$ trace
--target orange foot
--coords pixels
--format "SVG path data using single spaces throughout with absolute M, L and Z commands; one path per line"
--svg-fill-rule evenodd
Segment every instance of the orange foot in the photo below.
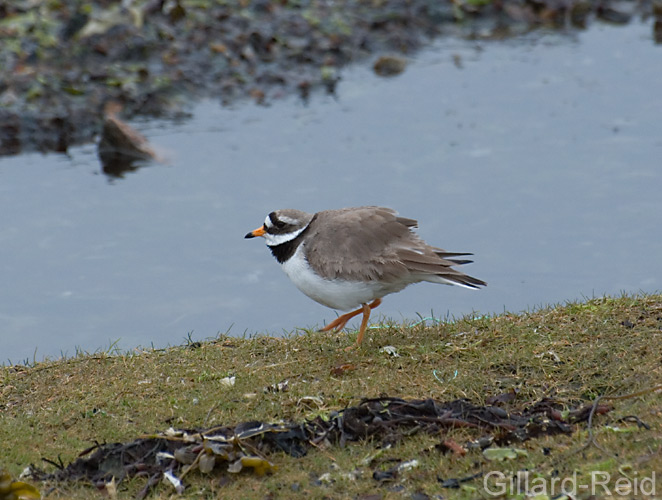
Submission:
M 363 316 L 361 325 L 357 339 L 357 345 L 361 345 L 370 315 L 372 309 L 378 307 L 381 303 L 381 299 L 377 298 L 371 304 L 363 304 L 362 307 L 340 316 L 320 330 L 324 332 L 332 330 L 338 331 L 345 327 L 346 323 L 351 319 L 361 313 L 363 313 Z

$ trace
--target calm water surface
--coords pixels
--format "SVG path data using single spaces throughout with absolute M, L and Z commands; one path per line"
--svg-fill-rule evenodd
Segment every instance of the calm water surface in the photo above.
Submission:
M 190 332 L 196 341 L 228 331 L 235 335 L 266 333 L 277 335 L 329 322 L 336 313 L 306 298 L 289 282 L 261 240 L 243 240 L 244 233 L 260 225 L 268 211 L 289 206 L 309 211 L 367 204 L 387 205 L 420 222 L 420 234 L 430 243 L 454 251 L 473 251 L 476 261 L 463 270 L 490 283 L 481 292 L 423 283 L 386 298 L 373 319 L 416 320 L 417 314 L 440 317 L 519 310 L 596 295 L 662 290 L 662 47 L 653 45 L 650 25 L 635 23 L 625 27 L 597 27 L 576 35 L 551 34 L 505 42 L 443 40 L 414 57 L 404 74 L 387 80 L 374 76 L 368 66 L 346 69 L 336 97 L 315 95 L 307 105 L 292 97 L 266 108 L 247 104 L 228 109 L 208 100 L 192 108 L 193 119 L 179 123 L 151 121 L 133 123 L 171 159 L 167 165 L 149 165 L 116 180 L 102 174 L 93 144 L 72 150 L 70 156 L 30 154 L 0 159 L 0 361 L 16 362 L 108 348 L 115 340 L 120 348 L 180 344 Z

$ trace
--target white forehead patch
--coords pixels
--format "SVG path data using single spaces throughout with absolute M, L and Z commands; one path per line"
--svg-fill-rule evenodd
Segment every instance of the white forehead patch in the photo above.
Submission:
M 273 227 L 273 225 L 270 219 L 269 215 L 266 216 L 264 224 L 267 228 L 269 228 Z

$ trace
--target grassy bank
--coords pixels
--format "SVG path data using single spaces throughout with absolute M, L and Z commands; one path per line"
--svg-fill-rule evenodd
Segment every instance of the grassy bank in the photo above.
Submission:
M 15 477 L 29 464 L 53 471 L 41 458 L 68 463 L 96 442 L 125 442 L 172 427 L 181 429 L 204 428 L 250 421 L 305 421 L 379 395 L 445 401 L 466 398 L 475 404 L 495 403 L 508 411 L 550 397 L 567 409 L 594 404 L 598 397 L 613 410 L 576 425 L 572 433 L 546 436 L 511 445 L 522 451 L 503 461 L 489 460 L 481 449 L 468 446 L 486 433 L 472 428 L 447 429 L 435 434 L 411 432 L 384 450 L 380 437 L 349 444 L 311 447 L 302 459 L 278 452 L 267 457 L 278 469 L 272 474 L 260 477 L 250 472 L 231 474 L 219 465 L 208 475 L 195 471 L 186 476 L 184 498 L 420 498 L 488 498 L 483 476 L 450 486 L 444 481 L 497 471 L 507 478 L 518 471 L 551 487 L 553 478 L 577 477 L 577 485 L 590 484 L 591 472 L 609 473 L 609 482 L 597 490 L 598 497 L 614 494 L 617 480 L 625 487 L 662 470 L 662 390 L 651 390 L 662 384 L 662 295 L 595 299 L 523 314 L 461 319 L 449 324 L 404 326 L 394 325 L 369 330 L 362 349 L 344 350 L 353 343 L 354 333 L 336 335 L 316 332 L 285 339 L 266 337 L 251 339 L 224 338 L 165 350 L 115 355 L 91 355 L 21 367 L 0 368 L 0 464 Z M 48 498 L 89 498 L 100 495 L 90 484 L 35 483 Z M 145 485 L 145 479 L 137 478 L 119 483 L 117 498 L 130 498 Z M 375 480 L 375 474 L 416 459 L 388 480 Z M 151 498 L 170 498 L 174 490 L 161 482 Z M 444 452 L 441 441 L 456 443 L 460 449 Z M 577 491 L 580 498 L 590 496 L 590 489 Z M 496 403 L 488 397 L 511 394 Z M 383 351 L 384 346 L 394 346 L 394 352 Z

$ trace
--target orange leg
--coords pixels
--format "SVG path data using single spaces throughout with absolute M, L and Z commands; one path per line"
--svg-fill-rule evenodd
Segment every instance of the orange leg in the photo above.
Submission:
M 363 307 L 356 310 L 345 314 L 340 316 L 330 323 L 321 329 L 320 331 L 324 332 L 332 330 L 339 331 L 345 326 L 348 321 L 363 311 Z
M 368 305 L 369 304 L 363 304 L 361 308 L 342 315 L 332 322 L 320 330 L 325 332 L 334 329 L 337 331 L 341 330 L 349 320 L 361 313 L 363 313 L 363 318 L 357 341 L 358 345 L 361 343 L 367 324 L 371 310 L 377 307 L 381 304 L 381 299 L 378 298 Z
M 357 338 L 357 346 L 360 346 L 362 343 L 363 337 L 367 326 L 371 311 L 371 307 L 364 303 L 362 307 L 363 311 L 363 316 L 361 324 Z

